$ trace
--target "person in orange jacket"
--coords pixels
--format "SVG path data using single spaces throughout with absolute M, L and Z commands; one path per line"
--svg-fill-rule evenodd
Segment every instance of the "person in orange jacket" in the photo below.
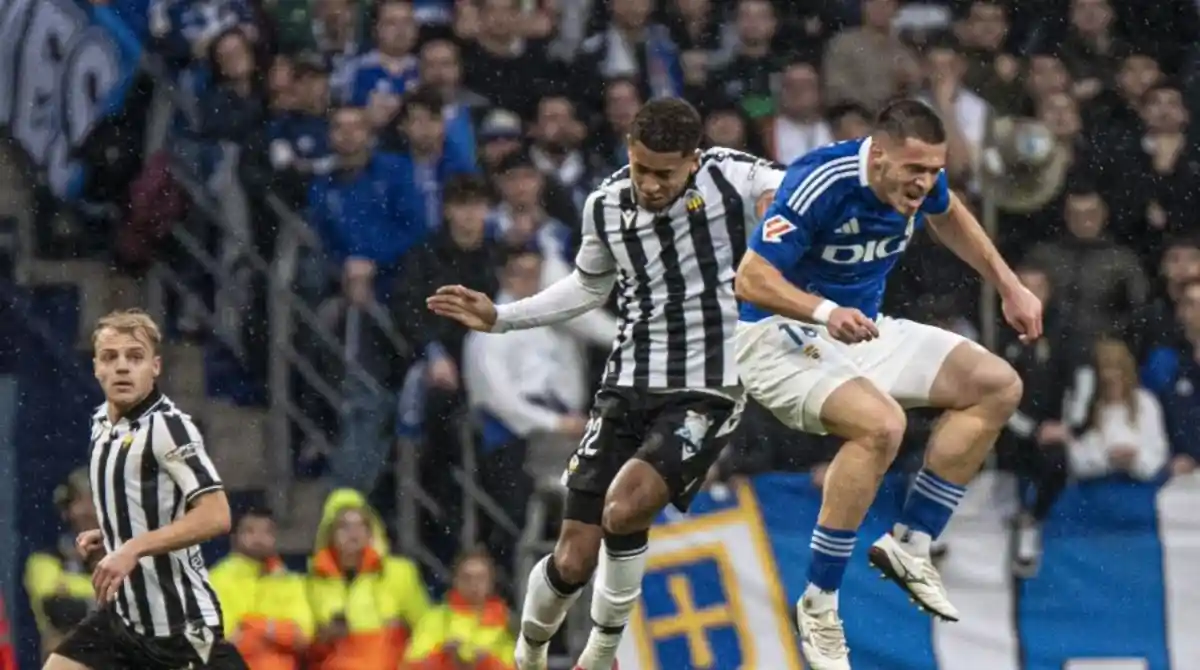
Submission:
M 243 514 L 238 521 L 233 538 L 233 552 L 210 570 L 210 580 L 221 601 L 226 635 L 237 647 L 250 670 L 298 670 L 304 653 L 313 635 L 313 617 L 308 605 L 305 576 L 287 570 L 277 552 L 274 520 L 270 512 L 263 509 L 253 509 Z
M 515 639 L 509 625 L 509 608 L 503 600 L 494 595 L 495 569 L 492 557 L 482 548 L 464 553 L 456 562 L 452 588 L 445 602 L 429 611 L 418 624 L 401 670 L 514 670 Z
M 315 638 L 309 654 L 310 670 L 395 670 L 407 647 L 411 631 L 429 608 L 429 597 L 415 563 L 408 559 L 390 555 L 385 530 L 377 514 L 357 490 L 341 489 L 331 493 L 325 504 L 307 580 L 309 601 L 316 626 Z

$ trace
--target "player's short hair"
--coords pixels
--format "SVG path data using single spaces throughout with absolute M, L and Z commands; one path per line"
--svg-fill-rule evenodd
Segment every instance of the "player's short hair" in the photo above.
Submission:
M 162 339 L 161 331 L 158 325 L 144 310 L 135 308 L 113 311 L 98 320 L 93 330 L 91 340 L 94 353 L 100 333 L 105 330 L 112 330 L 122 334 L 127 334 L 142 339 L 149 344 L 154 355 L 160 351 Z
M 681 98 L 661 98 L 650 101 L 643 105 L 634 118 L 629 135 L 630 142 L 636 142 L 657 153 L 677 153 L 685 155 L 694 153 L 699 147 L 703 134 L 703 122 L 699 113 L 691 104 Z
M 415 91 L 405 94 L 403 105 L 404 109 L 403 113 L 406 118 L 415 110 L 420 109 L 427 111 L 433 117 L 442 117 L 445 101 L 441 93 L 435 88 L 431 86 L 419 86 Z
M 885 134 L 897 140 L 915 139 L 928 144 L 943 144 L 948 140 L 944 123 L 935 110 L 925 103 L 918 100 L 905 98 L 893 101 L 884 106 L 875 119 L 875 131 Z

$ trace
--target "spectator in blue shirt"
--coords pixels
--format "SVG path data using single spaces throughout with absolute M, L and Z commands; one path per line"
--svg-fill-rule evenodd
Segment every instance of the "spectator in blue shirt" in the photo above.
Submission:
M 398 123 L 390 128 L 384 146 L 398 154 L 406 172 L 412 175 L 421 199 L 422 217 L 431 229 L 439 226 L 442 219 L 442 190 L 447 180 L 455 175 L 477 174 L 472 147 L 460 144 L 461 140 L 446 132 L 443 99 L 433 87 L 421 86 L 407 95 Z
M 350 62 L 345 80 L 344 100 L 354 106 L 366 107 L 370 121 L 375 128 L 381 128 L 390 122 L 399 110 L 406 92 L 417 83 L 418 74 L 417 59 L 412 53 L 417 37 L 417 31 L 412 4 L 406 0 L 387 0 L 378 6 L 375 28 L 376 48 Z
M 373 285 L 387 286 L 397 259 L 426 236 L 426 230 L 413 177 L 411 161 L 373 150 L 373 137 L 364 109 L 352 107 L 343 107 L 334 111 L 331 118 L 330 142 L 336 157 L 331 174 L 316 176 L 309 193 L 309 217 L 322 242 L 327 260 L 342 269 L 342 289 L 352 303 L 361 304 L 374 299 Z
M 1151 349 L 1142 371 L 1143 384 L 1156 394 L 1161 402 L 1168 429 L 1173 456 L 1170 462 L 1170 470 L 1175 476 L 1195 471 L 1200 458 L 1200 363 L 1200 281 L 1190 281 L 1179 290 L 1176 310 L 1178 327 L 1177 339 L 1171 344 L 1161 344 Z
M 253 11 L 249 0 L 152 0 L 150 7 L 150 29 L 153 36 L 161 41 L 167 55 L 180 62 L 204 59 L 208 53 L 210 45 L 215 38 L 233 28 L 239 28 L 253 42 L 257 37 Z
M 288 199 L 297 204 L 303 203 L 303 194 L 312 176 L 326 174 L 332 169 L 334 160 L 329 141 L 328 109 L 329 105 L 329 74 L 322 61 L 298 61 L 294 67 L 294 82 L 291 87 L 294 97 L 294 107 L 276 113 L 267 130 L 270 166 L 278 176 Z
M 420 50 L 419 72 L 421 85 L 431 87 L 438 91 L 445 103 L 444 112 L 447 136 L 464 146 L 475 148 L 475 137 L 474 126 L 488 106 L 487 99 L 467 89 L 462 85 L 462 66 L 460 50 L 452 40 L 437 37 L 425 43 Z

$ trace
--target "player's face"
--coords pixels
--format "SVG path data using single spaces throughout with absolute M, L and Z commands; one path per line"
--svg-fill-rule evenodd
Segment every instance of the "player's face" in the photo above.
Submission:
M 897 140 L 879 134 L 872 142 L 871 157 L 878 179 L 877 191 L 884 201 L 906 216 L 914 215 L 935 184 L 939 174 L 946 164 L 946 144 L 929 144 L 913 138 Z
M 647 210 L 656 211 L 667 207 L 681 195 L 698 166 L 698 154 L 662 153 L 652 151 L 639 142 L 630 142 L 628 150 L 631 177 L 639 204 Z
M 161 361 L 145 335 L 139 331 L 129 333 L 107 328 L 96 335 L 94 361 L 94 373 L 109 403 L 120 410 L 131 408 L 149 395 L 161 370 Z

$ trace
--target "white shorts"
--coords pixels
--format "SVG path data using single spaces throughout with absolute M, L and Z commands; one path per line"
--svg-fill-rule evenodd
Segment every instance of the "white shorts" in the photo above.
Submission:
M 876 321 L 880 336 L 872 341 L 850 345 L 834 340 L 824 327 L 800 322 L 778 316 L 773 316 L 755 323 L 739 322 L 735 332 L 735 345 L 740 377 L 746 392 L 769 410 L 786 426 L 820 435 L 827 432 L 819 419 L 823 405 L 833 391 L 852 378 L 866 378 L 906 408 L 927 406 L 932 385 L 945 359 L 956 346 L 970 340 L 940 328 L 911 321 L 880 316 Z

